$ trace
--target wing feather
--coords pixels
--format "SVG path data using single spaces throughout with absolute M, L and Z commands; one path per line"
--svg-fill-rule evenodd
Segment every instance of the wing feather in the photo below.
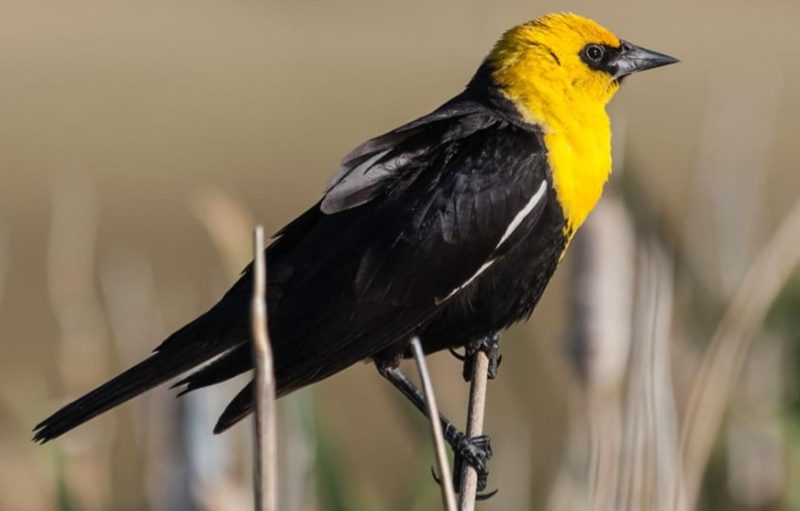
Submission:
M 485 115 L 485 107 L 467 102 L 456 101 L 447 104 L 428 115 L 385 134 L 367 141 L 357 147 L 344 158 L 338 169 L 327 185 L 321 205 L 322 212 L 332 214 L 361 205 L 372 199 L 387 179 L 396 176 L 396 171 L 413 167 L 414 161 L 424 157 L 432 150 L 485 128 L 496 122 L 496 118 Z M 431 132 L 435 132 L 435 147 L 419 142 L 428 142 L 432 139 Z
M 546 157 L 537 133 L 502 119 L 485 107 L 451 105 L 452 111 L 441 110 L 356 148 L 346 159 L 321 202 L 283 230 L 269 251 L 269 287 L 270 325 L 279 391 L 281 395 L 334 374 L 350 365 L 373 356 L 410 335 L 452 299 L 491 271 L 494 263 L 534 227 L 545 206 L 547 194 L 532 199 L 542 187 Z M 249 394 L 244 390 L 226 412 L 221 428 L 242 417 L 252 408 Z M 228 373 L 228 361 L 200 373 L 194 385 L 203 384 L 206 378 Z

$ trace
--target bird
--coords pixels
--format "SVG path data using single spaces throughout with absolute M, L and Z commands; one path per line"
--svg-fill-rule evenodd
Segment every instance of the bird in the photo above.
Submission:
M 599 200 L 611 172 L 611 129 L 606 107 L 626 77 L 634 73 L 678 62 L 675 58 L 628 43 L 594 21 L 572 13 L 552 13 L 511 28 L 501 36 L 462 91 L 430 113 L 363 143 L 346 155 L 318 201 L 279 231 L 267 248 L 267 308 L 278 398 L 320 381 L 362 361 L 368 361 L 422 411 L 425 397 L 399 369 L 400 360 L 409 356 L 410 338 L 419 337 L 426 354 L 463 347 L 486 350 L 497 364 L 499 332 L 530 316 L 578 229 Z M 252 369 L 249 316 L 252 275 L 252 262 L 216 305 L 163 340 L 149 357 L 54 413 L 34 428 L 34 441 L 44 443 L 150 389 L 178 377 L 181 394 L 229 379 Z M 442 416 L 446 439 L 460 458 L 478 469 L 485 487 L 486 461 L 491 454 L 488 437 L 468 438 Z M 222 432 L 254 411 L 252 381 L 227 404 L 213 431 Z

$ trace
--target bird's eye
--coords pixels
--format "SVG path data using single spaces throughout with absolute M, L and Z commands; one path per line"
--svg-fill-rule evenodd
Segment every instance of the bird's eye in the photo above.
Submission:
M 604 50 L 602 46 L 596 45 L 588 45 L 585 50 L 585 55 L 592 61 L 596 62 L 600 62 L 604 55 Z

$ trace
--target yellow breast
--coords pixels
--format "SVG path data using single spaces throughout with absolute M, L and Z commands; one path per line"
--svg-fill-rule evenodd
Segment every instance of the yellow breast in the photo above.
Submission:
M 569 101 L 568 96 L 558 101 L 547 102 L 532 100 L 532 96 L 521 98 L 510 96 L 526 121 L 541 127 L 557 196 L 565 217 L 565 234 L 570 239 L 596 205 L 611 172 L 611 138 L 610 121 L 603 104 L 589 101 Z
M 557 131 L 546 132 L 544 138 L 548 153 L 548 159 L 552 172 L 556 192 L 566 220 L 565 232 L 570 239 L 598 202 L 611 171 L 611 136 L 609 119 L 603 110 L 599 115 L 588 116 L 582 123 Z

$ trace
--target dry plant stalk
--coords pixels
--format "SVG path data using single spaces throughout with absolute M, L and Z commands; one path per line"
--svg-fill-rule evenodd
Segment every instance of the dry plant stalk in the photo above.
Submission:
M 251 320 L 253 347 L 253 356 L 255 364 L 255 434 L 256 452 L 254 482 L 255 506 L 256 511 L 277 511 L 277 491 L 276 400 L 272 354 L 269 340 L 266 301 L 266 255 L 264 249 L 264 240 L 263 227 L 257 226 L 254 231 L 253 293 L 251 304 Z
M 653 237 L 639 243 L 636 265 L 637 275 L 633 321 L 633 334 L 627 380 L 622 434 L 624 449 L 617 470 L 620 475 L 616 510 L 686 511 L 682 482 L 681 465 L 678 456 L 678 419 L 672 387 L 669 346 L 671 335 L 671 320 L 674 295 L 672 287 L 673 275 L 671 259 Z
M 487 354 L 479 349 L 474 355 L 473 371 L 470 380 L 470 397 L 469 402 L 466 434 L 470 439 L 483 434 L 483 428 L 487 385 L 488 379 L 489 359 Z M 473 511 L 475 507 L 477 491 L 478 476 L 476 470 L 464 462 L 460 479 L 459 510 L 464 511 Z
M 588 463 L 588 510 L 605 511 L 617 508 L 620 490 L 620 467 L 626 454 L 626 439 L 623 435 L 625 412 L 624 392 L 631 349 L 631 324 L 633 301 L 634 263 L 634 233 L 627 210 L 619 197 L 612 195 L 601 202 L 585 225 L 583 235 L 573 248 L 578 259 L 571 294 L 571 339 L 573 356 L 584 391 L 589 442 Z
M 447 450 L 442 431 L 440 417 L 432 385 L 419 338 L 415 335 L 410 342 L 420 376 L 432 432 L 434 440 L 437 466 L 440 475 L 443 504 L 446 511 L 456 511 L 456 502 L 454 490 L 452 486 L 452 475 L 447 457 Z
M 713 336 L 707 353 L 704 357 L 689 399 L 681 437 L 681 457 L 684 462 L 685 485 L 687 501 L 692 507 L 696 505 L 703 476 L 715 440 L 720 429 L 732 390 L 740 375 L 749 349 L 756 333 L 771 305 L 782 287 L 800 261 L 800 244 L 797 240 L 800 232 L 800 202 L 798 202 L 760 253 L 743 278 Z
M 243 462 L 239 448 L 246 435 L 252 435 L 251 431 L 240 430 L 221 435 L 211 444 L 206 441 L 205 431 L 210 421 L 216 420 L 216 409 L 227 404 L 229 398 L 225 389 L 211 386 L 205 393 L 189 396 L 185 403 L 185 416 L 180 419 L 187 430 L 202 430 L 202 434 L 189 432 L 189 442 L 202 444 L 186 446 L 187 462 L 191 467 L 186 476 L 194 481 L 187 487 L 197 487 L 196 498 L 200 509 L 237 509 L 242 507 L 232 503 L 250 500 L 252 491 L 247 482 L 240 481 L 230 468 L 232 464 L 239 464 Z M 238 199 L 215 186 L 198 186 L 190 191 L 187 200 L 189 210 L 206 232 L 224 271 L 225 280 L 235 280 L 241 275 L 242 261 L 253 259 L 253 227 L 256 223 L 251 213 Z M 278 442 L 282 447 L 282 455 L 285 460 L 289 456 L 279 438 Z M 285 492 L 281 486 L 279 492 L 285 500 Z M 278 431 L 284 430 L 279 423 Z M 283 468 L 280 483 L 283 483 Z
M 104 376 L 102 364 L 85 362 L 108 354 L 106 318 L 102 301 L 97 292 L 95 276 L 98 229 L 98 209 L 94 182 L 83 173 L 65 173 L 50 183 L 51 204 L 46 256 L 47 261 L 46 274 L 49 303 L 56 325 L 58 340 L 55 346 L 54 358 L 58 372 L 57 382 L 60 395 L 71 394 L 89 386 Z M 87 432 L 77 433 L 74 437 L 98 443 L 92 460 L 84 463 L 76 456 L 65 452 L 61 473 L 74 475 L 80 471 L 83 477 L 71 477 L 67 481 L 74 500 L 89 508 L 103 509 L 112 508 L 118 504 L 108 490 L 120 473 L 118 459 L 113 457 L 109 425 L 102 421 Z
M 673 300 L 671 260 L 654 238 L 638 241 L 631 216 L 621 199 L 613 194 L 601 203 L 583 228 L 583 235 L 574 248 L 579 258 L 572 290 L 571 322 L 574 362 L 582 382 L 586 416 L 580 416 L 578 431 L 571 434 L 571 453 L 559 480 L 556 509 L 603 511 L 686 511 L 681 502 L 677 418 L 671 382 L 669 349 L 671 310 Z

